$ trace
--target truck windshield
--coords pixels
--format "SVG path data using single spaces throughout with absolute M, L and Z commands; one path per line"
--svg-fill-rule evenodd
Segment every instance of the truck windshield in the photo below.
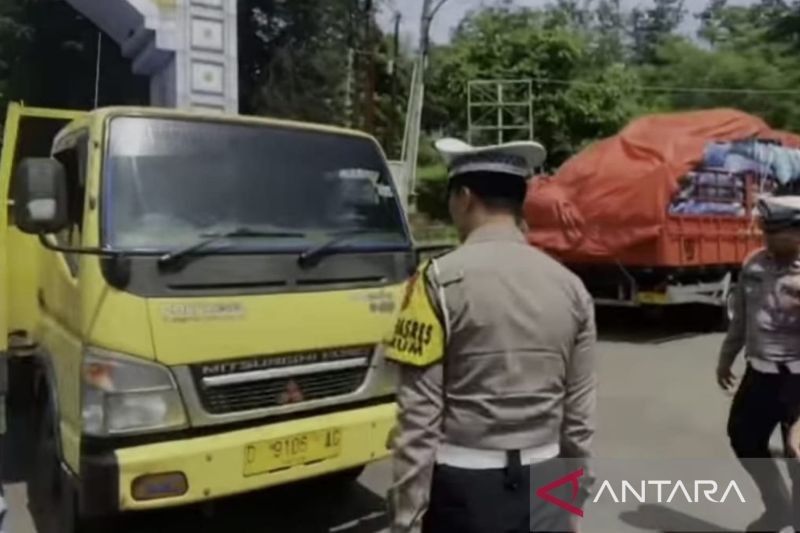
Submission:
M 354 248 L 405 248 L 409 243 L 400 206 L 385 163 L 377 146 L 370 138 L 285 127 L 191 120 L 131 117 L 117 117 L 111 120 L 109 147 L 104 169 L 103 242 L 113 248 L 160 251 L 177 249 L 197 242 L 203 235 L 222 234 L 246 227 L 252 236 L 208 247 L 207 253 L 236 250 L 291 249 L 302 250 L 349 230 L 359 235 L 341 245 Z

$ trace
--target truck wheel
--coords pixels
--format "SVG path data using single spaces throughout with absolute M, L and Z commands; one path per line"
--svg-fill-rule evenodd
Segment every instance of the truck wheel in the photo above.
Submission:
M 725 303 L 725 314 L 726 328 L 729 323 L 733 321 L 734 316 L 735 312 L 735 292 L 731 289 L 726 296 Z
M 734 302 L 734 292 L 731 288 L 726 296 L 723 305 L 717 314 L 719 314 L 717 330 L 723 332 L 727 331 L 729 324 L 732 322 L 735 309 Z
M 77 492 L 67 474 L 63 471 L 56 441 L 56 421 L 48 397 L 44 395 L 40 399 L 36 415 L 37 424 L 35 431 L 35 460 L 28 486 L 28 502 L 39 533 L 89 533 L 94 531 L 91 525 L 80 518 L 78 511 L 78 503 Z
M 731 291 L 725 298 L 722 304 L 714 307 L 712 312 L 709 316 L 709 320 L 706 322 L 708 325 L 708 332 L 726 332 L 730 323 L 733 318 L 734 307 L 733 302 L 733 292 Z
M 35 373 L 35 364 L 32 358 L 23 358 L 13 357 L 8 360 L 8 372 L 9 380 L 8 387 L 7 406 L 11 409 L 23 411 L 31 408 L 34 403 L 33 384 Z

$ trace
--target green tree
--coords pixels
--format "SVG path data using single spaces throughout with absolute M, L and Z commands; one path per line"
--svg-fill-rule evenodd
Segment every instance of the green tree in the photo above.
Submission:
M 240 66 L 240 88 L 243 111 L 275 116 L 322 121 L 343 121 L 343 95 L 339 94 L 343 90 L 347 44 L 343 36 L 354 22 L 352 13 L 342 10 L 343 2 L 325 2 L 321 0 L 298 0 L 291 2 L 272 0 L 244 0 L 239 2 Z
M 595 11 L 595 24 L 593 30 L 594 50 L 593 55 L 598 64 L 605 66 L 616 63 L 622 63 L 626 61 L 628 54 L 625 43 L 626 20 L 620 4 L 620 0 L 600 0 L 597 4 Z
M 404 99 L 391 100 L 392 86 L 389 68 L 390 48 L 374 17 L 376 5 L 366 0 L 239 0 L 240 66 L 240 93 L 243 112 L 327 123 L 346 124 L 369 130 L 396 145 L 399 137 L 397 123 L 404 107 Z M 401 84 L 407 78 L 407 62 L 400 61 L 398 75 Z
M 790 43 L 783 42 L 773 34 L 774 23 L 790 11 L 780 0 L 771 0 L 751 6 L 727 6 L 723 0 L 716 0 L 701 15 L 700 36 L 710 43 L 711 47 L 702 47 L 686 38 L 672 37 L 662 42 L 656 51 L 656 61 L 640 70 L 648 84 L 688 89 L 661 94 L 653 98 L 654 106 L 663 109 L 699 109 L 724 106 L 737 108 L 760 116 L 775 127 L 800 130 L 800 94 L 769 94 L 770 91 L 796 91 L 800 80 L 800 62 Z
M 11 100 L 20 100 L 29 105 L 83 109 L 90 109 L 94 104 L 98 50 L 98 29 L 63 0 L 1 0 L 0 5 L 0 85 L 4 104 Z M 132 74 L 129 60 L 123 58 L 119 47 L 107 37 L 102 36 L 98 101 L 99 105 L 147 103 L 148 83 L 146 79 Z
M 656 50 L 667 38 L 673 35 L 684 19 L 686 12 L 684 8 L 684 0 L 654 0 L 654 7 L 646 8 L 637 7 L 633 9 L 630 16 L 629 27 L 633 59 L 637 64 L 651 64 L 658 60 Z
M 615 132 L 637 111 L 637 73 L 620 65 L 605 66 L 593 64 L 592 47 L 586 32 L 565 21 L 562 11 L 506 8 L 485 9 L 470 15 L 461 22 L 450 45 L 436 49 L 432 59 L 431 88 L 426 109 L 426 129 L 462 136 L 467 129 L 466 89 L 471 79 L 535 79 L 534 123 L 537 138 L 552 152 L 551 163 L 558 164 L 561 159 L 589 141 Z

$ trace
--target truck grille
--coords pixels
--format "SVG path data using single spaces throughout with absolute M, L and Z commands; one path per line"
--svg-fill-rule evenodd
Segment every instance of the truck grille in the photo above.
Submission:
M 216 364 L 195 365 L 192 370 L 197 391 L 204 409 L 211 414 L 223 414 L 274 407 L 351 394 L 357 391 L 366 380 L 373 349 L 369 346 L 292 354 L 258 357 Z

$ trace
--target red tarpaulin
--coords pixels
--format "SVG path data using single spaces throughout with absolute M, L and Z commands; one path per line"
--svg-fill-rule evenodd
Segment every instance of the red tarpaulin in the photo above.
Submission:
M 627 248 L 658 236 L 667 216 L 668 206 L 678 187 L 679 180 L 702 161 L 705 145 L 711 141 L 729 141 L 756 138 L 780 140 L 785 146 L 800 147 L 800 137 L 786 132 L 773 130 L 759 118 L 730 108 L 703 111 L 652 115 L 634 120 L 617 135 L 597 142 L 570 159 L 551 177 L 532 180 L 525 203 L 525 217 L 530 229 L 528 237 L 531 243 L 553 253 L 568 252 L 585 256 L 610 257 Z

